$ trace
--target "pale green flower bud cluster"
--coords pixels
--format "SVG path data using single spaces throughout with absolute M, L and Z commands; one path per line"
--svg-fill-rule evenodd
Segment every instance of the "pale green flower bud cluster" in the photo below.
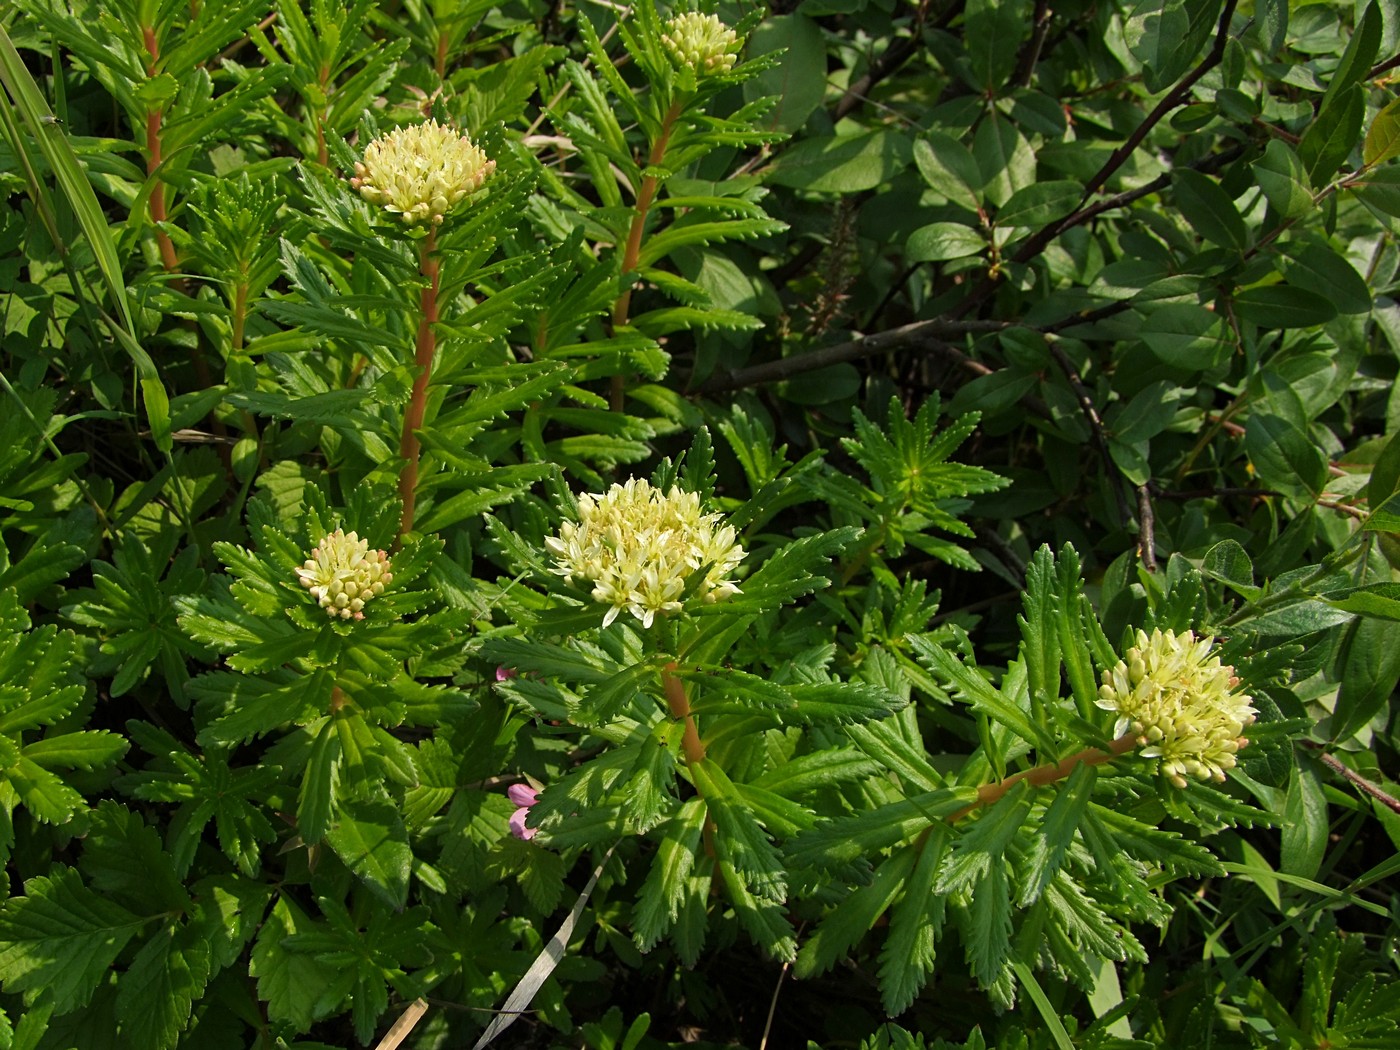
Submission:
M 1143 756 L 1160 759 L 1159 768 L 1179 788 L 1185 788 L 1188 777 L 1224 781 L 1225 771 L 1236 765 L 1236 753 L 1248 743 L 1242 731 L 1256 720 L 1250 696 L 1232 691 L 1240 684 L 1232 668 L 1211 655 L 1213 637 L 1196 638 L 1193 632 L 1154 631 L 1150 637 L 1139 629 L 1137 643 L 1113 669 L 1103 672 L 1098 706 L 1119 713 L 1114 732 L 1119 738 L 1130 732 L 1136 737 Z
M 741 45 L 736 33 L 714 15 L 687 11 L 667 21 L 661 38 L 678 67 L 693 69 L 697 75 L 728 72 L 735 64 Z
M 699 495 L 673 487 L 664 493 L 643 479 L 632 479 L 624 484 L 614 484 L 606 493 L 579 497 L 579 522 L 564 522 L 558 535 L 545 541 L 557 564 L 552 571 L 571 582 L 576 577 L 594 583 L 592 597 L 610 607 L 603 621 L 606 627 L 625 609 L 650 628 L 656 615 L 680 611 L 680 598 L 693 574 L 706 568 L 696 593 L 708 602 L 718 601 L 740 592 L 727 578 L 746 555 L 732 527 L 721 524 L 722 514 L 701 512 Z
M 363 619 L 363 606 L 380 593 L 392 580 L 389 557 L 384 550 L 370 550 L 367 540 L 360 539 L 354 531 L 347 534 L 338 529 L 324 537 L 301 567 L 296 570 L 302 586 L 308 589 L 330 616 L 345 619 Z
M 478 190 L 495 169 L 495 161 L 487 158 L 483 150 L 454 128 L 430 120 L 422 124 L 398 128 L 373 140 L 365 150 L 363 160 L 355 165 L 355 176 L 350 181 L 364 199 L 398 215 L 406 224 L 441 223 L 445 214 L 462 199 Z

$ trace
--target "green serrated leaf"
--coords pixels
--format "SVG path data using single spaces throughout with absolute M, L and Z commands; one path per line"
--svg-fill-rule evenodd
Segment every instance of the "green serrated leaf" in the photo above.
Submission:
M 146 920 L 89 889 L 74 869 L 58 867 L 48 876 L 36 876 L 25 883 L 25 895 L 9 899 L 0 906 L 0 978 L 7 992 L 32 997 L 42 992 L 61 1014 L 86 1004 L 122 949 Z
M 189 1024 L 193 1004 L 200 998 L 212 970 L 210 945 L 187 927 L 165 925 L 144 944 L 118 982 L 116 1009 L 122 1035 L 133 1046 L 149 1047 L 153 1050 L 171 1050 L 177 1045 L 181 1031 Z
M 879 978 L 882 1000 L 887 1016 L 896 1016 L 908 1008 L 930 978 L 936 957 L 937 943 L 944 923 L 946 898 L 934 892 L 934 886 L 951 834 L 947 828 L 935 828 L 926 840 L 918 846 L 918 862 L 905 881 L 902 896 L 890 912 L 890 930 L 880 954 Z
M 690 764 L 688 768 L 699 792 L 705 801 L 706 808 L 717 829 L 716 850 L 722 862 L 732 866 L 759 897 L 776 902 L 784 902 L 786 895 L 785 868 L 776 849 L 724 772 L 717 764 L 707 760 Z
M 1036 901 L 1062 866 L 1069 851 L 1077 836 L 1079 823 L 1092 795 L 1097 773 L 1095 767 L 1080 763 L 1057 791 L 1054 800 L 1046 810 L 1033 842 L 1028 870 L 1022 881 L 1017 907 L 1025 908 Z
M 395 805 L 387 798 L 372 800 L 352 800 L 344 802 L 326 836 L 326 841 L 345 864 L 378 897 L 393 907 L 400 908 L 407 902 L 409 879 L 413 857 L 404 825 Z

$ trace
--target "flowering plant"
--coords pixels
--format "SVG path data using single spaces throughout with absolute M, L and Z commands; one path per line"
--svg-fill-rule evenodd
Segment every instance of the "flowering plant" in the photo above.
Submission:
M 1043 1050 L 1400 1046 L 1393 941 L 1400 663 L 1399 106 L 1393 98 L 1396 4 L 1218 0 L 720 3 L 491 4 L 488 0 L 26 0 L 0 18 L 0 853 L 0 1050 L 559 1045 L 656 1050 L 694 1045 Z
M 592 598 L 610 607 L 602 623 L 607 627 L 624 608 L 649 629 L 657 613 L 675 613 L 683 607 L 680 599 L 688 590 L 706 602 L 720 601 L 740 592 L 728 578 L 745 556 L 731 526 L 721 524 L 722 514 L 701 514 L 698 494 L 674 488 L 662 493 L 643 479 L 634 479 L 614 486 L 601 496 L 585 495 L 578 500 L 579 522 L 563 522 L 559 535 L 544 541 L 557 562 L 553 571 L 569 582 L 576 576 L 593 583 Z M 689 577 L 698 573 L 694 584 Z

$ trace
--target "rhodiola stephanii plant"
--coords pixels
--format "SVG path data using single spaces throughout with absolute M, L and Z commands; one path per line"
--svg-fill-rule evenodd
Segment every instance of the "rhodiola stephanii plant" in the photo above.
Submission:
M 908 1047 L 1393 1044 L 1386 908 L 1367 895 L 1394 867 L 1355 864 L 1386 817 L 1396 515 L 1392 327 L 1395 109 L 1386 96 L 1395 25 L 1387 10 L 1212 2 L 1093 6 L 806 4 L 784 15 L 685 5 L 536 10 L 458 1 L 43 2 L 0 16 L 6 297 L 0 423 L 0 839 L 12 885 L 0 912 L 0 1045 L 34 1048 L 460 1045 L 522 1016 L 541 1044 L 663 1046 L 697 1025 L 719 1040 Z M 695 395 L 771 384 L 721 405 Z M 875 1024 L 880 1013 L 952 1044 Z

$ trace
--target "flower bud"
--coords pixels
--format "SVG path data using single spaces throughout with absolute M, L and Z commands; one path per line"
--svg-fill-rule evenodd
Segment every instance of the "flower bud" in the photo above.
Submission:
M 526 822 L 530 809 L 538 800 L 539 791 L 525 784 L 514 784 L 507 789 L 508 797 L 517 807 L 509 819 L 508 824 L 512 835 L 523 841 L 529 841 L 538 833 L 538 829 L 526 826 Z
M 1150 637 L 1143 631 L 1137 631 L 1137 643 L 1113 669 L 1103 672 L 1098 707 L 1118 713 L 1115 735 L 1120 736 L 1131 730 L 1142 749 L 1142 756 L 1158 759 L 1159 768 L 1176 787 L 1185 788 L 1188 778 L 1223 781 L 1227 770 L 1236 766 L 1236 753 L 1248 742 L 1241 732 L 1256 719 L 1250 696 L 1233 692 L 1240 682 L 1233 669 L 1211 654 L 1213 638 L 1197 639 L 1192 632 L 1154 631 Z
M 697 76 L 728 72 L 734 65 L 741 46 L 736 33 L 714 15 L 687 11 L 672 18 L 666 24 L 661 38 L 675 64 L 680 67 L 693 69 Z
M 446 213 L 464 198 L 479 189 L 497 166 L 482 150 L 454 128 L 430 120 L 422 124 L 398 128 L 373 140 L 367 147 L 362 161 L 356 164 L 351 184 L 365 200 L 399 216 L 405 224 L 441 224 Z
M 301 567 L 296 570 L 301 583 L 331 616 L 346 619 L 363 619 L 363 606 L 382 591 L 392 580 L 390 561 L 384 550 L 369 550 L 368 541 L 359 538 L 355 532 L 346 533 L 338 529 L 324 537 Z

